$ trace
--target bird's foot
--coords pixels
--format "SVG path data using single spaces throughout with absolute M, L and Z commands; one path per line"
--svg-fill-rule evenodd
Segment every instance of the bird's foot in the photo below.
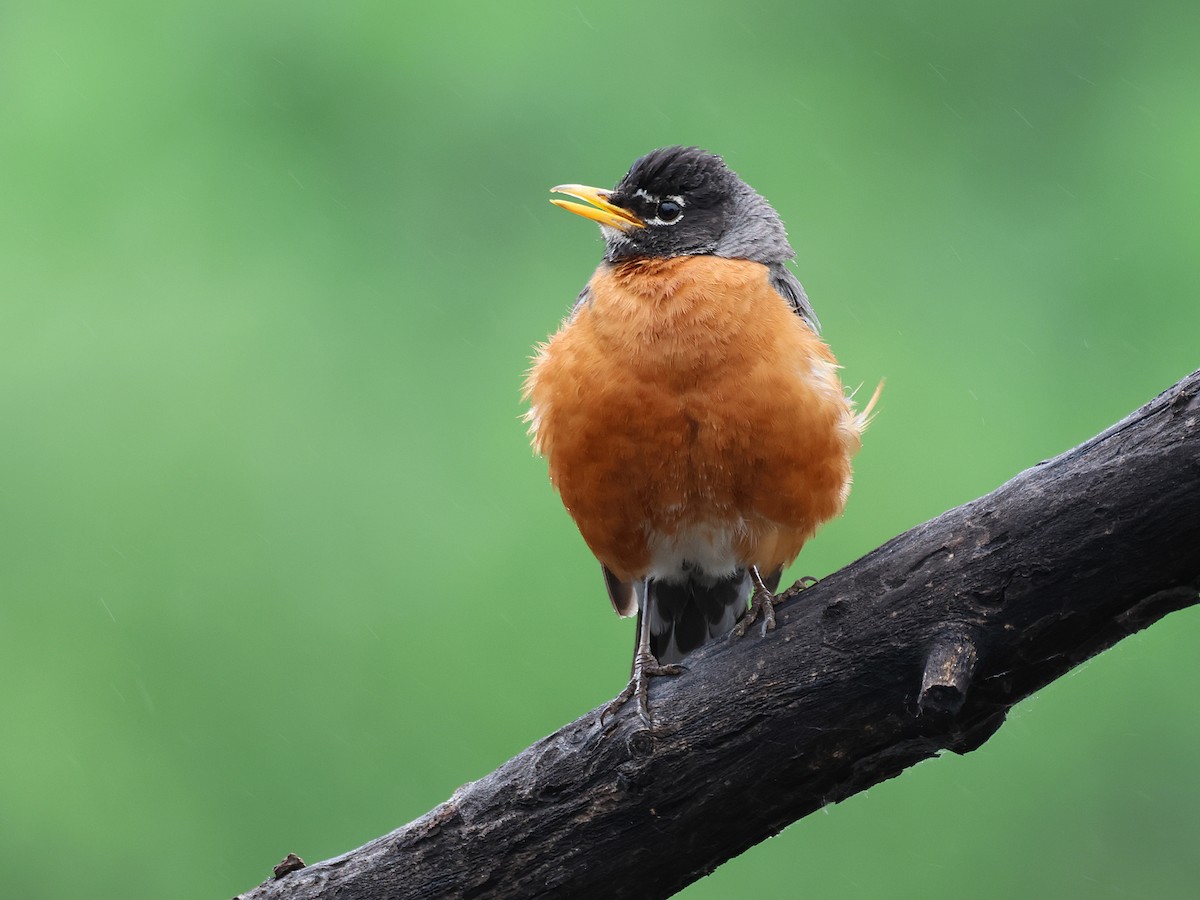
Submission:
M 817 579 L 807 575 L 796 581 L 792 586 L 779 594 L 773 595 L 762 582 L 757 580 L 751 595 L 749 608 L 730 632 L 730 640 L 743 638 L 748 630 L 761 616 L 762 620 L 761 632 L 763 636 L 776 627 L 775 606 L 791 599 L 807 588 L 817 583 Z
M 743 638 L 748 630 L 761 616 L 763 621 L 762 630 L 762 635 L 776 627 L 776 620 L 774 606 L 783 598 L 773 595 L 764 585 L 756 584 L 751 595 L 749 608 L 733 628 L 730 634 L 731 640 Z
M 776 596 L 776 604 L 781 603 L 791 599 L 799 594 L 803 591 L 817 584 L 819 580 L 811 576 L 802 576 L 791 586 Z
M 633 674 L 625 688 L 601 711 L 600 718 L 601 726 L 607 717 L 617 712 L 627 701 L 636 696 L 639 716 L 647 727 L 653 727 L 653 722 L 649 712 L 648 695 L 648 685 L 650 677 L 679 675 L 686 670 L 682 665 L 662 665 L 649 651 L 640 651 L 634 656 Z

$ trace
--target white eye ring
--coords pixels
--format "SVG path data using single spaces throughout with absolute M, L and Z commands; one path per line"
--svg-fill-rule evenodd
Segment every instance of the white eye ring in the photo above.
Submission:
M 639 187 L 632 196 L 639 197 L 657 208 L 664 202 L 670 201 L 680 207 L 680 213 L 671 219 L 665 220 L 658 216 L 644 218 L 647 225 L 675 225 L 683 218 L 683 208 L 687 205 L 681 195 L 667 195 L 663 200 Z
M 679 222 L 683 216 L 683 208 L 682 197 L 670 196 L 657 204 L 657 215 L 647 220 L 648 224 L 659 225 L 673 225 Z M 664 207 L 671 207 L 665 210 L 669 218 L 663 218 Z

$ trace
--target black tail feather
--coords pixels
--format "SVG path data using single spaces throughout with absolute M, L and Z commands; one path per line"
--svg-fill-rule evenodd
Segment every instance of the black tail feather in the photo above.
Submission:
M 647 604 L 650 616 L 651 650 L 662 664 L 677 662 L 685 655 L 712 639 L 724 636 L 747 610 L 752 583 L 746 570 L 739 570 L 730 576 L 712 578 L 693 572 L 680 581 L 650 580 L 647 585 Z M 774 573 L 774 584 L 778 583 L 779 573 Z

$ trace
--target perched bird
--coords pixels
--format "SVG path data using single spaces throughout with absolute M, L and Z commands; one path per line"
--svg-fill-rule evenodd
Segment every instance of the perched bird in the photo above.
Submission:
M 818 336 L 819 323 L 802 287 L 785 263 L 795 256 L 779 216 L 767 201 L 729 169 L 720 157 L 690 146 L 657 149 L 638 159 L 612 191 L 569 183 L 551 189 L 586 202 L 552 199 L 557 206 L 599 223 L 606 244 L 603 259 L 558 332 L 538 348 L 524 387 L 533 446 L 548 460 L 550 480 L 600 564 L 613 607 L 620 616 L 639 615 L 631 681 L 605 711 L 608 715 L 636 694 L 640 716 L 649 723 L 648 678 L 681 671 L 677 661 L 706 641 L 764 618 L 764 629 L 774 627 L 773 594 L 783 571 L 821 524 L 842 512 L 851 486 L 851 464 L 871 407 L 857 414 L 839 379 L 835 358 Z

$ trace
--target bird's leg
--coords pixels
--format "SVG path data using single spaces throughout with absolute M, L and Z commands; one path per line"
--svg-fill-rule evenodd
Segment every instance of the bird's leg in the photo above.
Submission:
M 766 632 L 775 628 L 776 622 L 774 607 L 778 604 L 790 599 L 818 581 L 810 576 L 801 577 L 790 588 L 775 596 L 766 586 L 757 567 L 751 565 L 750 573 L 753 584 L 749 610 L 733 628 L 730 635 L 731 639 L 743 637 L 748 629 L 758 618 L 761 613 L 763 618 L 762 633 L 765 637 Z
M 763 618 L 762 633 L 765 637 L 766 632 L 775 628 L 776 622 L 774 607 L 778 604 L 791 599 L 804 590 L 817 583 L 817 579 L 810 576 L 801 577 L 790 587 L 776 596 L 766 586 L 757 567 L 751 565 L 750 572 L 753 585 L 749 609 L 733 628 L 730 634 L 731 639 L 743 637 L 748 629 L 758 618 L 761 613 Z
M 762 633 L 773 630 L 776 625 L 774 606 L 778 599 L 765 585 L 757 566 L 751 566 L 749 570 L 753 586 L 748 610 L 734 627 L 731 633 L 731 638 L 740 638 L 744 636 L 749 626 L 753 625 L 761 615 L 763 619 Z
M 631 679 L 620 694 L 604 707 L 600 715 L 601 726 L 608 716 L 617 712 L 629 699 L 636 695 L 639 715 L 647 727 L 652 727 L 653 723 L 649 712 L 648 695 L 649 677 L 682 674 L 684 667 L 677 665 L 662 665 L 650 650 L 650 617 L 648 613 L 648 607 L 651 602 L 651 593 L 648 585 L 643 603 L 644 608 L 639 610 L 637 642 L 633 659 Z

